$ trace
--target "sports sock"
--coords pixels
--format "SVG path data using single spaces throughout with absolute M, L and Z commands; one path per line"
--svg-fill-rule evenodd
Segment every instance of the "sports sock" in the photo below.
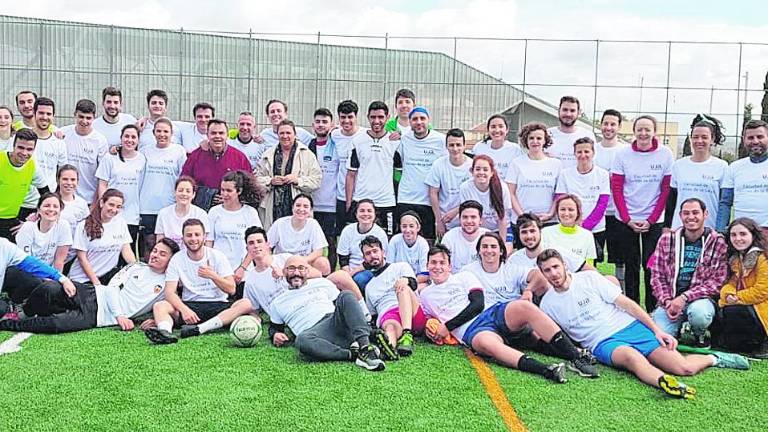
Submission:
M 198 325 L 198 327 L 200 334 L 204 334 L 204 333 L 218 329 L 224 326 L 220 318 L 217 316 L 210 319 Z
M 171 320 L 164 320 L 166 321 L 161 321 L 157 322 L 157 326 L 158 330 L 164 330 L 168 332 L 172 332 L 173 325 L 173 321 Z
M 531 357 L 527 355 L 523 355 L 518 362 L 517 369 L 521 371 L 532 373 L 540 375 L 545 376 L 547 371 L 547 365 L 546 365 Z
M 357 301 L 360 307 L 367 322 L 370 322 L 372 318 L 371 314 L 367 306 L 366 302 L 364 298 L 361 299 Z
M 560 331 L 552 337 L 549 343 L 552 347 L 557 352 L 557 356 L 569 360 L 573 360 L 579 357 L 579 352 L 568 337 L 561 331 Z

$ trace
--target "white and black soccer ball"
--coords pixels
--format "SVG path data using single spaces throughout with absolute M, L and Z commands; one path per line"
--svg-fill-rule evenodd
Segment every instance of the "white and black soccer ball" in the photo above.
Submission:
M 248 315 L 237 317 L 230 325 L 230 336 L 235 346 L 242 347 L 252 347 L 258 342 L 262 334 L 262 327 L 260 322 L 252 316 Z

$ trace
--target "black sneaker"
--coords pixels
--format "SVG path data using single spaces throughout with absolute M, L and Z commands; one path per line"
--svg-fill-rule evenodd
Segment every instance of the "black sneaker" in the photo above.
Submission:
M 391 346 L 384 332 L 380 330 L 374 332 L 374 343 L 377 348 L 379 348 L 381 354 L 384 359 L 389 360 L 399 360 L 399 355 L 397 351 Z
M 373 345 L 369 345 L 364 347 L 360 348 L 356 359 L 355 364 L 360 367 L 370 371 L 383 371 L 385 368 L 385 362 L 379 358 L 378 350 Z
M 562 362 L 558 364 L 553 364 L 548 367 L 544 375 L 548 379 L 554 382 L 563 384 L 567 382 L 565 369 L 566 370 L 565 366 Z
M 183 325 L 181 328 L 180 333 L 180 337 L 183 338 L 198 336 L 201 334 L 198 326 L 196 325 Z
M 758 347 L 759 348 L 749 355 L 749 356 L 753 358 L 763 360 L 768 359 L 768 342 L 764 342 Z
M 572 371 L 576 373 L 582 377 L 591 378 L 599 378 L 599 373 L 596 367 L 590 363 L 590 359 L 586 356 L 582 356 L 570 361 L 567 365 L 567 368 Z
M 594 365 L 598 363 L 598 362 L 597 358 L 593 355 L 589 349 L 585 348 L 577 348 L 577 350 L 582 358 L 583 358 L 590 363 L 588 364 Z
M 151 343 L 156 344 L 172 344 L 177 342 L 178 338 L 170 332 L 156 328 L 157 327 L 152 327 L 145 330 L 145 336 L 149 339 Z
M 709 336 L 705 333 L 705 334 L 698 336 L 694 336 L 693 343 L 692 341 L 692 346 L 696 348 L 706 349 L 710 349 L 711 347 L 711 341 Z

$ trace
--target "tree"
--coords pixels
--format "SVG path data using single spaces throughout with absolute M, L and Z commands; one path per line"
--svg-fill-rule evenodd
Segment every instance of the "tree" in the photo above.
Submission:
M 753 104 L 748 103 L 744 106 L 743 119 L 743 124 L 745 124 L 751 120 L 752 118 Z M 739 140 L 738 157 L 743 158 L 748 156 L 749 152 L 743 142 L 743 141 L 740 135 Z
M 683 157 L 692 155 L 692 151 L 690 137 L 691 136 L 687 135 L 685 140 L 683 148 Z
M 761 120 L 768 122 L 768 73 L 767 71 L 764 83 L 764 93 L 761 104 L 762 111 L 761 116 Z

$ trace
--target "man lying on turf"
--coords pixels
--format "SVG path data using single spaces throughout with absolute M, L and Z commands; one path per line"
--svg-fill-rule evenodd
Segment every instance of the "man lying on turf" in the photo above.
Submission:
M 695 389 L 682 383 L 672 375 L 693 375 L 711 366 L 724 368 L 749 369 L 748 360 L 740 355 L 724 353 L 682 356 L 676 349 L 677 343 L 675 338 L 661 330 L 640 306 L 622 294 L 620 288 L 594 271 L 569 273 L 559 252 L 548 248 L 537 257 L 537 265 L 553 288 L 544 295 L 540 305 L 541 309 L 563 328 L 574 340 L 589 348 L 598 360 L 607 365 L 627 369 L 648 385 L 660 388 L 667 394 L 682 398 L 695 398 Z
M 213 317 L 230 306 L 228 296 L 235 293 L 235 285 L 232 268 L 226 256 L 221 252 L 204 245 L 206 237 L 204 224 L 198 219 L 191 218 L 185 221 L 182 226 L 183 241 L 186 249 L 175 254 L 169 262 L 165 280 L 165 300 L 156 303 L 153 308 L 155 327 L 146 328 L 145 334 L 152 344 L 165 344 L 175 342 L 172 330 L 175 321 L 182 321 L 188 324 L 195 324 Z M 180 281 L 182 285 L 181 299 L 177 292 Z
M 122 330 L 129 331 L 134 328 L 133 319 L 149 312 L 154 303 L 162 299 L 165 280 L 165 272 L 172 255 L 179 251 L 179 246 L 169 238 L 164 238 L 156 243 L 149 256 L 148 264 L 136 263 L 129 265 L 113 276 L 107 286 L 94 286 L 90 284 L 78 284 L 75 296 L 69 297 L 60 284 L 56 283 L 41 284 L 31 293 L 24 310 L 26 314 L 37 315 L 15 321 L 11 320 L 0 321 L 0 330 L 21 331 L 36 333 L 60 333 L 78 331 L 92 328 L 119 325 Z
M 287 260 L 292 254 L 272 254 L 265 230 L 261 227 L 253 226 L 247 229 L 245 233 L 246 248 L 249 260 L 254 264 L 246 270 L 243 298 L 236 301 L 228 308 L 206 321 L 199 324 L 182 326 L 180 336 L 183 338 L 197 336 L 227 326 L 239 316 L 250 314 L 260 322 L 259 310 L 267 311 L 274 297 L 288 287 L 282 276 L 282 270 Z M 341 270 L 328 275 L 328 280 L 334 283 L 338 289 L 352 292 L 369 320 L 370 316 L 360 292 L 349 273 Z M 290 339 L 284 333 L 270 334 L 270 338 L 275 346 L 281 346 Z M 323 277 L 321 271 L 309 265 L 307 278 L 311 279 Z M 168 339 L 169 344 L 176 341 L 175 336 Z
M 565 364 L 552 364 L 548 366 L 505 344 L 504 337 L 517 337 L 523 332 L 533 331 L 541 338 L 546 341 L 565 358 L 573 360 L 580 358 L 579 352 L 551 319 L 547 318 L 533 303 L 526 301 L 499 302 L 484 311 L 484 297 L 482 285 L 472 273 L 466 272 L 451 274 L 450 252 L 444 245 L 436 245 L 429 250 L 427 265 L 431 282 L 421 292 L 421 302 L 425 313 L 442 321 L 435 332 L 428 330 L 428 336 L 439 341 L 451 334 L 478 353 L 492 358 L 503 365 L 543 376 L 557 383 L 565 383 Z M 596 370 L 587 363 L 579 362 L 584 369 L 592 369 L 590 375 L 597 376 Z
M 365 297 L 369 308 L 377 318 L 376 324 L 383 332 L 376 332 L 376 341 L 386 359 L 395 360 L 402 356 L 410 356 L 413 351 L 413 338 L 412 331 L 423 334 L 426 318 L 415 293 L 417 282 L 413 268 L 406 262 L 387 263 L 381 241 L 376 236 L 368 235 L 361 241 L 360 246 L 363 256 L 363 266 L 372 272 L 372 277 L 365 287 Z
M 324 278 L 308 279 L 309 266 L 305 257 L 293 256 L 286 261 L 283 273 L 289 288 L 278 293 L 267 310 L 271 320 L 271 324 L 278 332 L 284 332 L 281 327 L 286 324 L 296 336 L 295 345 L 299 352 L 311 360 L 320 361 L 354 361 L 356 365 L 371 371 L 384 371 L 385 363 L 379 358 L 378 350 L 369 343 L 370 328 L 353 294 L 348 291 L 339 291 L 331 282 Z

